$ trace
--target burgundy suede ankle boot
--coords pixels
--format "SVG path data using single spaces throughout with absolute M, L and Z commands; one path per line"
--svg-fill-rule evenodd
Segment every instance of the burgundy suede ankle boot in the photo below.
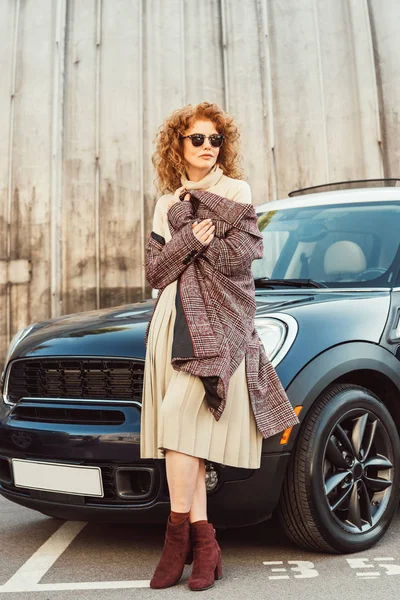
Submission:
M 193 555 L 191 547 L 190 529 L 189 518 L 180 523 L 171 523 L 170 518 L 168 518 L 164 545 L 162 555 L 150 583 L 151 589 L 160 589 L 169 587 L 174 585 L 178 582 L 182 575 L 185 564 L 191 564 L 193 560 Z
M 190 589 L 194 591 L 206 590 L 214 585 L 214 580 L 222 578 L 221 550 L 217 541 L 215 531 L 211 523 L 204 521 L 200 521 L 191 525 L 191 530 L 194 558 L 193 569 L 188 584 Z

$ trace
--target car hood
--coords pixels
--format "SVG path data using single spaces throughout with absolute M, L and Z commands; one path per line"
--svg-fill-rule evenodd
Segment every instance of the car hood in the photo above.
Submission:
M 77 313 L 37 323 L 31 331 L 15 348 L 9 359 L 45 356 L 88 356 L 135 357 L 145 359 L 144 337 L 146 328 L 154 308 L 155 300 L 149 299 L 144 301 L 112 308 Z M 282 313 L 290 314 L 298 320 L 311 320 L 313 329 L 318 320 L 326 321 L 330 319 L 332 323 L 337 319 L 344 320 L 348 319 L 353 323 L 373 319 L 371 338 L 376 338 L 378 330 L 382 331 L 382 327 L 375 315 L 382 314 L 382 319 L 386 319 L 390 298 L 389 292 L 322 292 L 318 290 L 284 291 L 256 290 L 257 317 Z

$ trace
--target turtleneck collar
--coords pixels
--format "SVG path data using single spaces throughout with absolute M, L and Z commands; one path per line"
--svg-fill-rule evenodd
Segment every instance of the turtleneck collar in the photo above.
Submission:
M 196 182 L 191 180 L 187 179 L 186 174 L 181 176 L 181 182 L 183 186 L 187 189 L 207 189 L 216 185 L 219 181 L 223 175 L 223 172 L 216 162 L 216 165 L 200 180 Z

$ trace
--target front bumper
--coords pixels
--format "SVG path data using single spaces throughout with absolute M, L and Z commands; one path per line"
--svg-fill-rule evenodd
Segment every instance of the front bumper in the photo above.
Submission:
M 227 527 L 253 525 L 269 518 L 279 499 L 281 485 L 289 455 L 267 455 L 262 457 L 261 468 L 256 470 L 248 470 L 247 479 L 238 479 L 236 472 L 245 470 L 228 467 L 224 468 L 224 480 L 215 491 L 210 494 L 208 500 L 208 511 L 210 519 L 216 527 Z M 166 488 L 162 486 L 157 490 L 157 495 L 149 502 L 137 503 L 93 503 L 93 499 L 85 497 L 77 497 L 67 494 L 46 493 L 16 488 L 12 485 L 0 484 L 0 494 L 11 501 L 60 519 L 109 522 L 127 522 L 160 523 L 165 521 L 170 511 L 170 506 Z M 157 465 L 161 472 L 165 467 Z
M 164 522 L 169 513 L 170 507 L 164 460 L 140 459 L 140 407 L 113 404 L 110 410 L 119 409 L 124 415 L 124 422 L 119 425 L 86 425 L 24 421 L 14 416 L 12 410 L 0 415 L 0 494 L 11 501 L 58 518 L 76 520 L 111 522 Z M 208 510 L 210 518 L 216 527 L 244 526 L 257 523 L 269 518 L 278 501 L 289 455 L 288 453 L 270 453 L 262 456 L 260 469 L 243 469 L 214 464 L 218 475 L 218 485 L 208 496 Z M 74 465 L 98 466 L 101 470 L 104 492 L 104 498 L 90 497 L 21 488 L 14 485 L 11 458 L 60 463 Z M 20 415 L 32 414 L 23 408 L 30 405 L 25 401 L 20 401 Z M 57 403 L 58 408 L 71 405 Z M 103 404 L 100 410 L 108 411 Z

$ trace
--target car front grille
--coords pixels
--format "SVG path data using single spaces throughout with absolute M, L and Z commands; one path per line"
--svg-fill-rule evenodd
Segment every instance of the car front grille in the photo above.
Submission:
M 125 416 L 122 411 L 114 410 L 85 409 L 83 408 L 49 406 L 51 407 L 17 405 L 13 410 L 9 418 L 14 421 L 23 421 L 47 423 L 56 423 L 84 425 L 122 425 L 125 421 Z
M 62 398 L 112 400 L 132 400 L 141 401 L 143 384 L 144 362 L 135 360 L 109 359 L 71 359 L 67 358 L 53 359 L 24 359 L 18 360 L 11 364 L 5 392 L 8 402 L 17 403 L 22 398 Z

